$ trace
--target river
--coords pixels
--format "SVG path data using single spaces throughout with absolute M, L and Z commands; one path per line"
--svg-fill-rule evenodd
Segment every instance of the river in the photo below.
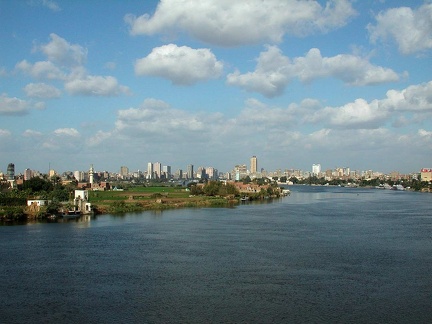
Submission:
M 61 223 L 36 223 L 12 226 L 0 226 L 0 320 L 4 323 L 272 323 L 432 323 L 432 198 L 431 194 L 372 189 L 302 186 L 292 186 L 290 196 L 265 204 L 248 203 L 232 208 L 183 209 L 122 215 L 102 215 L 87 221 L 72 221 Z

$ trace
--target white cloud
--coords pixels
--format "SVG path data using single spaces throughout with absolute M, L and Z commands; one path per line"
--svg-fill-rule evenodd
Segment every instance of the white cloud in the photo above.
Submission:
M 89 75 L 82 78 L 78 78 L 70 80 L 65 83 L 65 88 L 70 94 L 75 95 L 102 96 L 116 96 L 121 94 L 125 94 L 129 93 L 129 89 L 125 86 L 120 85 L 115 77 L 109 76 L 93 76 Z
M 30 83 L 25 86 L 24 89 L 25 92 L 28 97 L 37 98 L 45 98 L 47 99 L 52 98 L 56 98 L 60 97 L 61 93 L 61 91 L 53 86 L 43 83 Z
M 402 54 L 407 55 L 431 49 L 432 47 L 432 3 L 426 3 L 414 10 L 408 7 L 392 8 L 380 13 L 375 17 L 377 22 L 376 25 L 369 24 L 367 27 L 370 33 L 370 40 L 374 43 L 378 40 L 386 41 L 388 39 L 394 40 L 398 46 L 399 50 Z
M 352 86 L 360 86 L 371 85 L 381 83 L 398 81 L 399 77 L 393 70 L 373 65 L 366 59 L 358 56 L 346 54 L 342 54 L 332 57 L 322 57 L 319 49 L 313 48 L 303 57 L 298 57 L 291 60 L 282 54 L 281 50 L 275 46 L 268 46 L 267 50 L 261 53 L 257 60 L 257 65 L 255 71 L 242 74 L 238 71 L 227 75 L 227 84 L 241 87 L 249 91 L 259 92 L 268 97 L 273 97 L 282 94 L 285 88 L 293 78 L 297 78 L 304 82 L 310 82 L 319 78 L 332 77 L 337 78 Z
M 417 85 L 412 85 L 400 91 L 395 90 L 391 90 L 387 92 L 387 98 L 381 101 L 381 105 L 388 109 L 401 111 L 414 112 L 432 112 L 432 81 Z
M 243 1 L 221 0 L 215 1 L 211 0 L 189 1 L 166 0 L 160 2 L 153 16 L 147 14 L 137 17 L 130 14 L 125 16 L 125 20 L 130 26 L 130 33 L 134 35 L 152 35 L 158 33 L 171 33 L 178 30 L 182 30 L 205 42 L 223 46 L 236 46 L 246 44 L 251 44 L 263 41 L 270 42 L 281 42 L 284 35 L 288 34 L 298 36 L 304 36 L 318 32 L 325 32 L 345 25 L 350 17 L 356 14 L 348 0 L 328 1 L 323 8 L 317 1 L 281 0 L 269 0 L 265 1 L 255 0 Z
M 79 66 L 83 65 L 86 61 L 87 57 L 87 50 L 81 46 L 76 44 L 71 44 L 61 37 L 51 32 L 50 36 L 51 40 L 49 43 L 42 45 L 36 47 L 36 50 L 39 50 L 44 53 L 47 57 L 49 61 L 60 65 L 69 67 L 74 66 Z
M 30 107 L 29 103 L 27 101 L 14 97 L 8 97 L 7 94 L 3 94 L 1 95 L 0 96 L 0 115 L 22 115 L 27 114 Z
M 418 135 L 422 137 L 427 137 L 431 139 L 432 139 L 432 131 L 427 131 L 423 129 L 421 129 L 418 131 Z
M 307 122 L 318 123 L 322 123 L 330 127 L 344 128 L 349 129 L 376 129 L 382 126 L 393 117 L 395 119 L 394 126 L 399 127 L 410 125 L 411 121 L 401 114 L 408 112 L 420 114 L 421 113 L 432 113 L 432 81 L 429 82 L 417 85 L 412 85 L 402 90 L 389 90 L 386 95 L 386 98 L 380 100 L 376 99 L 369 102 L 361 98 L 340 107 L 327 107 L 318 110 L 310 114 L 305 114 L 303 119 Z
M 53 11 L 60 11 L 61 9 L 58 4 L 54 1 L 48 0 L 42 0 L 42 4 L 48 8 Z
M 331 108 L 333 107 L 327 107 L 318 113 L 324 117 L 329 126 L 348 128 L 375 129 L 382 125 L 383 122 L 387 120 L 389 113 L 388 111 L 380 107 L 377 101 L 369 103 L 362 99 L 358 99 L 341 107 Z
M 80 135 L 78 131 L 76 129 L 72 128 L 60 128 L 55 130 L 54 130 L 53 134 L 57 136 L 64 136 L 75 137 L 79 137 Z
M 119 84 L 116 78 L 112 76 L 105 76 L 89 75 L 84 66 L 87 56 L 87 50 L 81 46 L 76 44 L 71 44 L 64 39 L 55 34 L 50 34 L 51 40 L 49 43 L 39 46 L 35 46 L 34 50 L 43 52 L 47 57 L 49 61 L 39 61 L 33 64 L 25 60 L 17 63 L 15 68 L 28 74 L 36 79 L 49 80 L 59 80 L 64 82 L 65 90 L 72 95 L 103 96 L 116 96 L 130 93 L 129 88 Z M 28 96 L 38 98 L 52 98 L 60 96 L 60 90 L 43 83 L 32 83 L 24 89 Z
M 138 59 L 135 63 L 135 73 L 138 75 L 147 75 L 160 77 L 171 80 L 174 84 L 183 85 L 189 85 L 197 82 L 219 77 L 223 69 L 223 64 L 217 60 L 214 54 L 208 49 L 203 48 L 199 49 L 195 49 L 185 46 L 178 47 L 176 44 L 169 44 L 160 47 L 154 48 L 150 54 L 144 58 Z
M 291 63 L 288 57 L 283 56 L 280 49 L 274 46 L 269 46 L 265 52 L 260 53 L 255 71 L 242 74 L 238 71 L 227 75 L 227 84 L 244 88 L 249 91 L 258 92 L 269 97 L 273 97 L 282 94 L 285 88 L 290 81 L 291 70 L 292 68 Z
M 154 99 L 148 99 L 138 108 L 131 108 L 118 111 L 118 117 L 116 123 L 116 131 L 124 133 L 134 134 L 138 136 L 146 136 L 151 137 L 157 140 L 164 138 L 178 139 L 186 134 L 195 134 L 205 129 L 204 120 L 198 116 L 191 115 L 183 111 L 171 108 L 168 104 L 162 101 Z
M 59 80 L 63 80 L 65 77 L 65 73 L 53 63 L 49 61 L 40 61 L 32 64 L 25 60 L 24 60 L 16 64 L 17 69 L 29 74 L 34 78 L 38 79 Z
M 55 152 L 67 152 L 67 154 L 74 154 L 82 151 L 83 143 L 81 139 L 81 134 L 74 128 L 60 128 L 53 131 L 51 136 L 46 136 L 42 139 L 41 143 L 42 149 L 44 149 Z
M 110 132 L 99 131 L 94 135 L 87 139 L 86 144 L 91 147 L 96 146 L 97 146 L 106 140 L 108 140 L 112 137 L 112 133 Z
M 7 137 L 11 136 L 11 132 L 8 130 L 4 129 L 0 129 L 0 137 Z

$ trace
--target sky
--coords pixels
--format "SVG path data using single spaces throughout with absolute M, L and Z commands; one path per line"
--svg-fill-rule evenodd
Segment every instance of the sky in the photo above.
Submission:
M 0 171 L 6 172 L 8 163 L 14 163 L 17 175 L 28 168 L 46 173 L 51 168 L 59 172 L 80 170 L 87 171 L 92 163 L 97 171 L 119 172 L 121 166 L 127 166 L 131 171 L 146 170 L 148 162 L 159 162 L 172 168 L 186 170 L 188 165 L 213 167 L 223 172 L 230 171 L 238 164 L 249 165 L 251 156 L 257 156 L 259 167 L 268 171 L 291 169 L 311 170 L 313 164 L 320 163 L 323 170 L 345 167 L 355 170 L 417 172 L 424 167 L 432 167 L 432 1 L 348 0 L 311 1 L 307 0 L 253 0 L 243 1 L 221 0 L 127 0 L 62 1 L 58 0 L 0 0 Z

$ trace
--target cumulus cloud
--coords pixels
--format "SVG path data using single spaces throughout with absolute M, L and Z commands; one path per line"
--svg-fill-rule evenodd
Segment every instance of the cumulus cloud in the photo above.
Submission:
M 68 152 L 68 154 L 80 152 L 83 146 L 83 142 L 81 139 L 81 134 L 74 128 L 59 128 L 54 130 L 50 136 L 46 136 L 42 139 L 41 144 L 42 148 L 52 151 L 63 152 Z
M 30 83 L 25 86 L 24 89 L 25 92 L 28 97 L 37 98 L 46 98 L 44 99 L 56 98 L 60 97 L 61 93 L 61 91 L 53 86 L 43 83 Z
M 421 129 L 418 131 L 418 135 L 420 135 L 422 137 L 427 137 L 431 139 L 432 139 L 432 131 L 427 131 L 423 129 Z
M 185 46 L 180 47 L 174 44 L 169 44 L 160 47 L 154 48 L 150 54 L 144 58 L 138 59 L 135 63 L 135 73 L 138 75 L 147 75 L 160 77 L 171 80 L 174 84 L 183 85 L 189 85 L 197 82 L 219 77 L 223 69 L 223 64 L 217 60 L 214 54 L 208 49 L 203 48 L 199 49 L 195 49 Z
M 432 3 L 426 3 L 418 8 L 414 9 L 408 7 L 392 8 L 380 13 L 375 17 L 376 21 L 376 25 L 369 24 L 367 28 L 370 33 L 370 39 L 373 44 L 379 40 L 385 41 L 389 39 L 395 41 L 400 52 L 405 55 L 421 52 L 432 48 Z
M 40 61 L 33 64 L 28 62 L 26 59 L 16 64 L 16 69 L 29 74 L 36 79 L 57 80 L 61 80 L 65 79 L 65 73 L 53 63 L 49 61 Z
M 71 44 L 61 37 L 51 32 L 50 36 L 51 40 L 49 43 L 41 45 L 36 47 L 35 50 L 39 50 L 45 54 L 50 62 L 65 66 L 78 66 L 82 65 L 86 62 L 87 56 L 87 51 L 88 50 L 77 44 Z
M 378 101 L 374 101 L 369 103 L 363 99 L 358 99 L 353 102 L 337 108 L 327 107 L 318 113 L 318 115 L 323 115 L 327 121 L 328 126 L 348 128 L 375 129 L 381 126 L 383 122 L 387 120 L 389 113 L 387 110 L 383 109 L 379 106 Z
M 34 78 L 40 80 L 58 80 L 64 82 L 65 90 L 72 95 L 101 96 L 116 96 L 130 93 L 129 88 L 120 84 L 114 76 L 104 76 L 90 75 L 84 67 L 87 57 L 87 49 L 77 44 L 71 44 L 56 34 L 50 34 L 51 41 L 49 43 L 35 46 L 34 50 L 42 52 L 47 57 L 48 61 L 40 61 L 33 63 L 23 60 L 17 63 L 15 67 L 18 70 L 28 74 Z M 60 90 L 50 85 L 43 83 L 32 83 L 24 88 L 28 96 L 38 98 L 51 98 L 60 96 Z
M 0 129 L 0 137 L 7 137 L 11 136 L 11 132 L 8 130 L 4 129 Z
M 152 35 L 158 33 L 171 33 L 177 30 L 181 30 L 205 42 L 222 46 L 236 46 L 246 44 L 251 44 L 263 41 L 270 42 L 280 42 L 285 34 L 304 36 L 318 32 L 327 32 L 345 25 L 351 16 L 356 14 L 348 0 L 328 1 L 323 8 L 317 1 L 289 0 L 271 0 L 265 1 L 255 0 L 243 1 L 221 0 L 216 1 L 211 0 L 189 1 L 166 0 L 160 2 L 153 16 L 146 14 L 137 17 L 131 14 L 125 15 L 125 21 L 130 27 L 130 33 L 134 35 Z
M 343 128 L 348 129 L 376 129 L 383 126 L 388 121 L 392 118 L 396 119 L 393 126 L 398 127 L 407 126 L 410 122 L 402 113 L 408 112 L 415 113 L 432 113 L 432 81 L 427 83 L 416 85 L 412 85 L 402 90 L 389 90 L 384 99 L 376 99 L 369 102 L 360 98 L 354 101 L 339 107 L 325 107 L 303 117 L 306 122 L 318 123 L 322 123 L 329 127 Z
M 399 77 L 397 73 L 390 69 L 373 65 L 366 59 L 358 56 L 347 54 L 342 54 L 332 57 L 322 57 L 318 48 L 313 48 L 303 57 L 297 57 L 292 60 L 282 54 L 281 50 L 275 46 L 268 46 L 267 50 L 258 57 L 255 71 L 242 74 L 238 71 L 227 75 L 227 83 L 230 85 L 238 86 L 250 91 L 258 92 L 268 97 L 273 97 L 282 94 L 285 88 L 293 78 L 297 78 L 303 82 L 310 82 L 319 78 L 332 77 L 337 78 L 352 86 L 362 86 L 388 82 L 398 81 Z
M 387 109 L 392 110 L 404 111 L 409 112 L 432 112 L 432 81 L 416 85 L 412 85 L 400 91 L 396 90 L 389 90 L 386 95 L 386 98 L 381 101 L 381 105 Z
M 10 97 L 9 98 L 7 94 L 4 94 L 0 95 L 0 115 L 23 115 L 27 114 L 29 109 L 30 109 L 30 105 L 27 101 L 14 97 Z
M 54 130 L 53 134 L 57 136 L 64 136 L 75 137 L 79 137 L 80 135 L 80 134 L 76 129 L 72 128 L 60 128 L 55 130 Z
M 145 136 L 154 138 L 156 140 L 160 139 L 164 136 L 172 136 L 171 139 L 182 137 L 188 134 L 191 135 L 204 130 L 205 126 L 204 120 L 198 116 L 191 115 L 186 112 L 172 108 L 166 103 L 162 101 L 154 99 L 146 99 L 140 107 L 127 109 L 118 111 L 117 120 L 115 126 L 117 132 L 133 134 L 139 136 Z
M 129 93 L 128 87 L 120 85 L 115 77 L 109 76 L 93 76 L 89 75 L 82 78 L 71 79 L 65 83 L 65 88 L 67 92 L 73 95 L 103 96 L 116 96 L 121 94 L 125 94 Z

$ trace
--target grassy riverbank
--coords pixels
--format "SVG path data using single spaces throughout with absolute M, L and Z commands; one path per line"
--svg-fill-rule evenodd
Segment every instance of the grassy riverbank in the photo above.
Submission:
M 159 210 L 176 208 L 195 207 L 219 207 L 230 206 L 239 202 L 233 197 L 192 196 L 189 191 L 184 188 L 166 187 L 134 187 L 124 191 L 93 191 L 89 192 L 89 198 L 95 213 L 116 213 L 135 212 L 147 210 Z

